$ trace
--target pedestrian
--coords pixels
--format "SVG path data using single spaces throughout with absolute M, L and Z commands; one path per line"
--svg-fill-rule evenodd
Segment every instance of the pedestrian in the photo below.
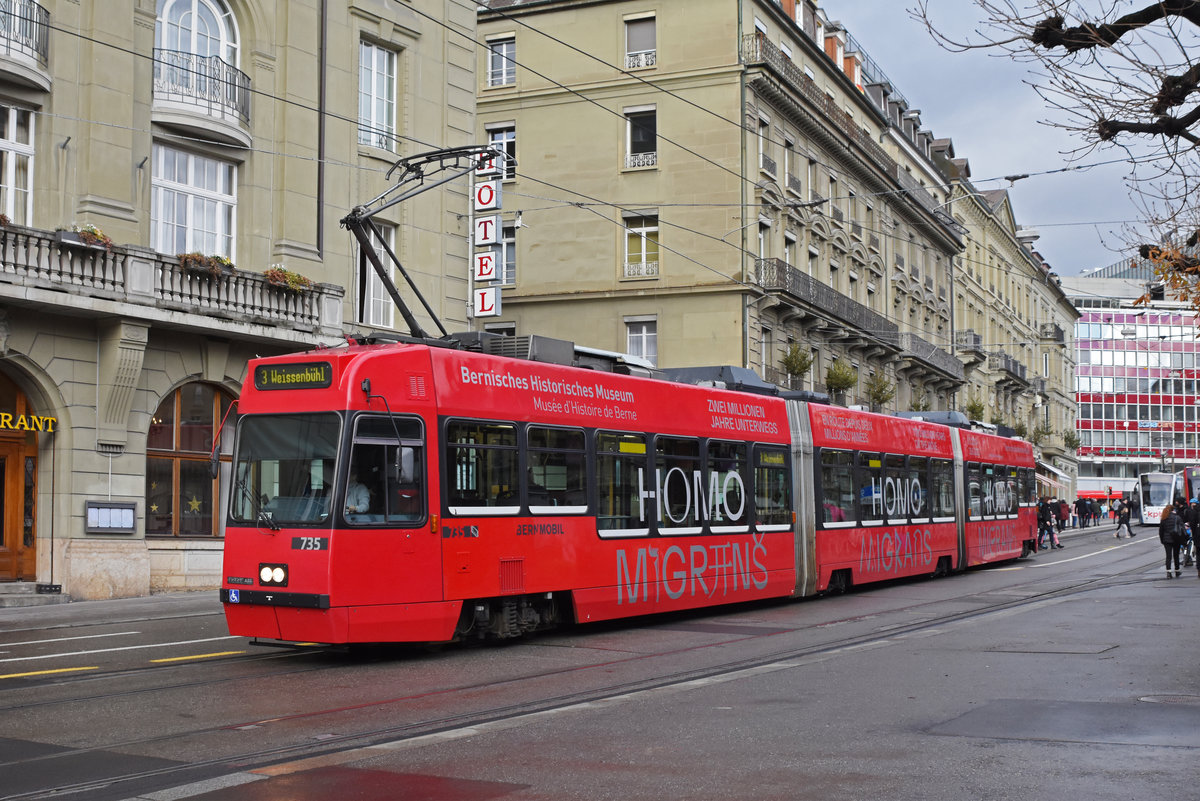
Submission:
M 1117 528 L 1114 537 L 1122 538 L 1122 528 L 1131 539 L 1133 535 L 1130 527 L 1131 511 L 1127 503 L 1122 502 L 1118 508 L 1117 515 Z
M 1064 547 L 1059 543 L 1056 531 L 1054 510 L 1048 497 L 1043 496 L 1038 508 L 1038 520 L 1039 530 L 1038 547 L 1040 551 L 1043 547 L 1058 548 Z M 1042 545 L 1044 540 L 1047 545 Z
M 1200 532 L 1200 498 L 1192 497 L 1188 505 L 1186 521 L 1188 525 L 1188 539 L 1193 542 L 1197 533 Z M 1189 566 L 1193 565 L 1192 548 L 1185 548 L 1183 553 L 1184 557 L 1184 566 Z
M 1163 508 L 1159 526 L 1159 536 L 1165 550 L 1165 566 L 1167 578 L 1171 578 L 1171 566 L 1173 560 L 1175 577 L 1179 577 L 1181 573 L 1180 566 L 1180 548 L 1186 541 L 1186 524 L 1182 516 L 1175 512 L 1173 505 L 1169 504 Z
M 1067 525 L 1069 514 L 1069 506 L 1065 499 L 1060 499 L 1057 505 L 1057 514 L 1058 532 L 1061 534 Z
M 1083 499 L 1082 497 L 1078 497 L 1074 503 L 1079 524 L 1081 528 L 1086 528 L 1088 523 L 1088 519 L 1090 515 L 1090 511 L 1087 500 Z
M 1093 498 L 1088 502 L 1091 520 L 1093 525 L 1099 525 L 1100 510 L 1100 506 L 1097 500 Z

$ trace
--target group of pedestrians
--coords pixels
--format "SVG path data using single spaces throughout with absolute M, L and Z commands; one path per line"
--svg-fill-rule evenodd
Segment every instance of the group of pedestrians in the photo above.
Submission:
M 1064 547 L 1059 540 L 1058 534 L 1065 526 L 1064 517 L 1068 508 L 1066 503 L 1054 498 L 1042 497 L 1037 508 L 1038 530 L 1038 549 L 1048 547 L 1060 549 Z
M 1190 565 L 1192 561 L 1191 548 L 1185 548 L 1192 540 L 1193 532 L 1200 530 L 1200 499 L 1192 498 L 1187 504 L 1179 497 L 1174 503 L 1163 508 L 1159 526 L 1159 538 L 1165 549 L 1165 566 L 1167 578 L 1172 578 L 1172 563 L 1174 567 L 1174 576 L 1178 578 L 1181 574 L 1181 550 L 1185 553 L 1184 565 Z M 1198 577 L 1200 577 L 1200 562 L 1197 562 Z

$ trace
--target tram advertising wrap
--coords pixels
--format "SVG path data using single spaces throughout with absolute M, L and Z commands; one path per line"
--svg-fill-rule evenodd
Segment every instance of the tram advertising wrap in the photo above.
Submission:
M 1029 443 L 934 424 L 820 404 L 418 344 L 357 344 L 251 362 L 253 381 L 240 400 L 226 537 L 221 597 L 231 633 L 259 638 L 331 643 L 440 641 L 516 636 L 568 622 L 585 622 L 775 597 L 802 597 L 900 577 L 942 574 L 1025 555 L 1035 548 L 1033 455 Z

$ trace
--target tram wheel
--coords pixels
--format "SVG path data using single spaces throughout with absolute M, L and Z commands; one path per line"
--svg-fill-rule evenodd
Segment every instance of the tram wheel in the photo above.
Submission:
M 938 559 L 937 564 L 933 573 L 933 577 L 938 578 L 947 576 L 950 572 L 950 558 L 947 556 L 943 556 Z

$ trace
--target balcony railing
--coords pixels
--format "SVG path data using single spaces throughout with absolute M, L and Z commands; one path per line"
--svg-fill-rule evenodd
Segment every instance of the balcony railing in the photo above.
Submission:
M 802 184 L 800 178 L 789 173 L 786 179 L 787 183 L 787 188 L 792 192 L 798 196 L 802 196 Z
M 783 79 L 803 99 L 822 112 L 828 121 L 843 135 L 852 141 L 884 172 L 893 177 L 912 198 L 951 232 L 958 233 L 950 224 L 953 220 L 942 212 L 933 196 L 914 179 L 871 137 L 840 107 L 835 99 L 827 95 L 793 62 L 784 56 L 777 46 L 760 33 L 744 35 L 742 46 L 742 59 L 745 64 L 764 64 Z
M 8 56 L 23 56 L 34 60 L 41 68 L 48 67 L 49 33 L 50 13 L 39 4 L 30 0 L 6 0 L 0 3 L 0 54 Z
M 629 70 L 653 67 L 656 65 L 656 50 L 640 51 L 627 53 L 625 68 Z
M 215 56 L 201 56 L 192 53 L 155 48 L 154 53 L 154 94 L 156 100 L 165 100 L 193 106 L 207 114 L 217 117 L 235 117 L 244 125 L 250 122 L 250 81 L 248 76 Z
M 960 381 L 964 378 L 963 365 L 958 359 L 946 351 L 913 333 L 900 333 L 900 344 L 904 349 L 906 357 L 930 366 Z
M 956 345 L 961 349 L 968 351 L 983 352 L 982 343 L 982 336 L 971 329 L 957 331 L 955 339 Z
M 811 308 L 833 317 L 839 323 L 869 339 L 877 340 L 899 348 L 899 331 L 896 325 L 874 311 L 799 271 L 779 259 L 755 259 L 755 269 L 758 285 L 764 289 L 783 293 L 803 302 Z
M 0 230 L 0 298 L 19 296 L 23 302 L 57 307 L 68 305 L 94 308 L 98 314 L 133 314 L 148 319 L 169 319 L 173 325 L 212 331 L 223 326 L 212 319 L 224 320 L 231 328 L 239 324 L 276 328 L 280 339 L 296 341 L 299 333 L 339 337 L 342 333 L 341 302 L 345 290 L 331 284 L 318 284 L 307 292 L 295 292 L 272 285 L 260 273 L 237 271 L 220 275 L 186 272 L 175 259 L 141 248 L 116 246 L 112 249 L 62 242 L 50 233 L 11 224 Z
M 644 262 L 624 262 L 623 278 L 638 278 L 655 277 L 659 275 L 659 261 L 646 261 Z
M 626 154 L 625 163 L 626 168 L 655 167 L 657 164 L 657 152 Z

